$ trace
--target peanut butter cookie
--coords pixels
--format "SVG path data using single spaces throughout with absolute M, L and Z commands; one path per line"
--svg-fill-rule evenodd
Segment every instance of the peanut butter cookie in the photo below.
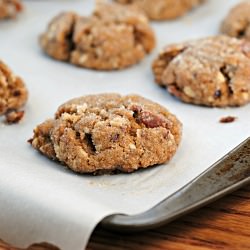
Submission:
M 0 115 L 5 115 L 7 123 L 15 123 L 19 121 L 23 116 L 24 112 L 22 111 L 17 111 L 24 106 L 27 100 L 28 94 L 27 90 L 21 78 L 13 74 L 9 68 L 1 61 L 0 62 Z
M 52 20 L 48 27 L 47 31 L 41 36 L 40 41 L 41 46 L 48 55 L 58 60 L 68 61 L 81 67 L 89 68 L 99 70 L 113 70 L 125 68 L 137 63 L 143 59 L 146 54 L 150 53 L 155 46 L 155 37 L 146 17 L 134 7 L 127 8 L 123 5 L 98 2 L 96 8 L 90 17 L 81 17 L 74 13 L 70 12 L 66 13 L 62 13 Z
M 114 0 L 116 1 L 123 4 L 128 4 L 133 5 L 144 11 L 145 13 L 150 19 L 155 20 L 162 20 L 173 19 L 183 15 L 187 12 L 200 4 L 206 0 L 152 0 Z
M 0 19 L 15 18 L 18 13 L 23 9 L 22 4 L 20 0 L 0 0 Z
M 231 10 L 223 22 L 221 28 L 222 33 L 223 33 L 230 36 L 238 38 L 243 38 L 249 40 L 250 40 L 250 1 L 245 1 L 240 3 L 233 8 Z
M 153 64 L 153 70 L 155 77 L 157 83 L 167 88 L 168 92 L 185 102 L 201 105 L 220 107 L 231 106 L 240 106 L 250 102 L 250 44 L 249 42 L 226 36 L 217 36 L 179 44 L 169 45 L 163 50 Z
M 176 117 L 163 107 L 151 101 L 139 96 L 135 95 L 122 96 L 118 94 L 100 94 L 81 97 L 67 102 L 59 107 L 54 118 L 46 121 L 35 128 L 33 138 L 29 141 L 33 147 L 51 159 L 60 161 L 74 171 L 81 173 L 111 173 L 117 170 L 124 172 L 132 172 L 140 168 L 144 168 L 169 161 L 175 153 L 180 142 L 181 136 L 181 124 Z

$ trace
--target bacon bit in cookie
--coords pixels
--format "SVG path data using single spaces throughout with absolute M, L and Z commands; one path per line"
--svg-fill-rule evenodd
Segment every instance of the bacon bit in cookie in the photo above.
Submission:
M 15 2 L 14 3 L 15 7 L 18 12 L 22 11 L 23 10 L 23 6 L 21 2 L 17 1 Z
M 128 108 L 134 112 L 133 117 L 138 121 L 136 122 L 142 123 L 148 128 L 163 127 L 167 128 L 168 126 L 169 121 L 165 119 L 159 115 L 153 113 L 149 111 L 143 110 L 142 107 L 141 107 L 137 105 L 133 105 Z
M 9 111 L 8 113 L 6 113 L 5 117 L 6 115 L 6 121 L 8 124 L 12 124 L 17 123 L 22 119 L 24 115 L 24 111 L 20 111 L 13 110 Z
M 133 114 L 134 118 L 137 118 L 139 112 L 140 113 L 142 111 L 142 107 L 138 105 L 134 104 L 128 107 L 130 111 L 131 109 L 134 113 L 134 116 Z
M 169 85 L 167 89 L 168 89 L 169 93 L 177 97 L 180 97 L 181 96 L 181 92 L 180 88 L 178 88 L 176 84 L 173 84 Z
M 162 126 L 163 127 L 167 127 L 167 121 L 158 115 L 152 113 L 148 111 L 142 111 L 140 117 L 139 116 L 139 121 L 143 123 L 147 128 L 153 128 Z
M 32 144 L 32 143 L 34 139 L 32 138 L 31 138 L 26 141 L 31 144 Z
M 17 97 L 21 95 L 21 91 L 20 90 L 16 90 L 13 92 L 13 96 Z
M 113 142 L 117 142 L 119 139 L 120 134 L 119 136 L 119 134 L 115 134 L 111 136 L 111 141 Z
M 223 117 L 220 119 L 220 123 L 230 123 L 234 122 L 237 118 L 238 117 L 228 116 L 227 117 Z

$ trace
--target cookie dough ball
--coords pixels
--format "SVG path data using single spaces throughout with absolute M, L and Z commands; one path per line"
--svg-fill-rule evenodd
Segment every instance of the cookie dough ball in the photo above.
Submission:
M 133 7 L 126 8 L 125 6 L 118 4 L 110 4 L 99 2 L 93 14 L 89 17 L 81 17 L 74 13 L 62 13 L 51 21 L 46 32 L 41 36 L 40 41 L 41 46 L 46 53 L 57 60 L 64 60 L 81 67 L 99 70 L 112 70 L 125 68 L 137 63 L 143 59 L 146 54 L 150 53 L 155 46 L 155 39 L 153 31 L 150 27 L 147 19 L 143 14 Z
M 163 50 L 153 64 L 153 70 L 156 82 L 161 85 L 167 88 L 168 92 L 185 102 L 194 104 L 218 107 L 233 106 L 240 106 L 250 102 L 250 43 L 242 40 L 225 36 L 217 36 L 179 44 L 169 45 Z
M 229 13 L 222 23 L 221 29 L 222 33 L 223 33 L 230 36 L 238 38 L 243 38 L 249 40 L 250 40 L 250 1 L 244 1 L 235 6 Z
M 117 170 L 124 172 L 132 172 L 140 168 L 144 168 L 169 161 L 175 153 L 180 142 L 181 136 L 181 123 L 176 117 L 163 107 L 151 101 L 136 95 L 132 95 L 122 96 L 118 94 L 100 94 L 81 97 L 67 102 L 58 108 L 54 119 L 48 120 L 38 126 L 34 130 L 34 135 L 30 142 L 33 147 L 51 159 L 57 160 L 64 164 L 74 171 L 81 173 L 111 173 Z
M 187 12 L 200 4 L 206 0 L 152 0 L 114 0 L 116 1 L 123 4 L 127 4 L 134 5 L 145 12 L 145 13 L 150 19 L 155 20 L 162 20 L 173 19 L 183 15 Z
M 24 106 L 27 100 L 28 94 L 28 92 L 21 78 L 12 73 L 10 69 L 1 61 L 0 62 L 0 115 L 5 115 L 6 117 L 6 121 L 9 123 L 15 123 L 19 121 L 23 116 L 23 111 L 17 111 Z
M 23 9 L 22 4 L 20 0 L 0 0 L 0 19 L 15 18 L 18 13 Z

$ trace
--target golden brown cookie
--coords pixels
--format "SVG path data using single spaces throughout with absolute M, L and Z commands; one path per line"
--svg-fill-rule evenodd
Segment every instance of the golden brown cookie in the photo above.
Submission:
M 41 46 L 48 55 L 58 60 L 65 60 L 82 67 L 100 70 L 113 70 L 125 68 L 137 63 L 143 59 L 146 54 L 150 53 L 155 46 L 155 39 L 154 34 L 148 23 L 147 19 L 143 14 L 133 7 L 126 8 L 125 6 L 118 4 L 110 4 L 98 2 L 95 10 L 90 17 L 80 17 L 76 14 L 71 12 L 63 13 L 59 15 L 51 21 L 46 32 L 41 36 L 40 41 Z
M 23 116 L 24 112 L 22 111 L 18 111 L 19 109 L 23 107 L 27 100 L 28 94 L 27 90 L 21 78 L 12 73 L 10 69 L 1 61 L 0 62 L 0 115 L 5 115 L 6 117 L 6 121 L 9 123 L 15 123 L 19 121 Z
M 21 11 L 23 7 L 21 1 L 19 0 L 0 0 L 0 19 L 15 18 L 17 14 Z
M 201 105 L 221 107 L 230 106 L 239 106 L 250 102 L 250 44 L 249 42 L 226 36 L 216 36 L 208 38 L 193 41 L 180 44 L 175 44 L 167 46 L 160 54 L 153 64 L 153 70 L 156 82 L 161 85 L 167 88 L 168 92 L 185 102 Z
M 175 153 L 180 142 L 181 136 L 181 124 L 176 117 L 163 107 L 158 104 L 137 95 L 132 95 L 122 96 L 118 94 L 101 94 L 97 95 L 89 95 L 71 100 L 60 106 L 55 114 L 55 118 L 46 121 L 35 128 L 33 137 L 30 141 L 33 147 L 51 159 L 57 160 L 64 164 L 74 171 L 81 173 L 111 173 L 117 170 L 124 172 L 132 172 L 140 168 L 144 168 L 169 161 Z
M 200 4 L 206 0 L 114 0 L 120 3 L 125 4 L 133 5 L 144 11 L 145 13 L 150 19 L 155 20 L 162 20 L 173 19 L 183 15 L 187 12 L 189 11 Z
M 233 8 L 231 10 L 223 22 L 221 28 L 222 33 L 223 33 L 230 36 L 238 38 L 243 38 L 249 40 L 250 40 L 250 1 L 245 1 L 238 4 Z

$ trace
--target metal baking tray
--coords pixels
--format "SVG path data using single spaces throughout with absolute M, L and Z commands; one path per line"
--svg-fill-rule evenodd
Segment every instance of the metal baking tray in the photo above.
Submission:
M 250 184 L 250 137 L 229 153 L 192 181 L 176 192 L 149 210 L 143 213 L 135 215 L 115 214 L 107 217 L 100 223 L 104 228 L 117 231 L 126 232 L 141 231 L 158 227 L 168 223 L 192 211 L 218 199 L 225 195 L 230 193 L 242 187 L 242 186 Z

